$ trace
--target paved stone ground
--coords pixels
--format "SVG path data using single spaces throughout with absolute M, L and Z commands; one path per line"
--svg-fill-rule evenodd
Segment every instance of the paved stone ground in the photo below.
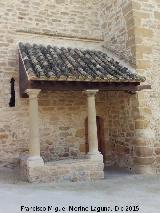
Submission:
M 119 213 L 124 212 L 136 212 L 134 211 L 115 211 L 113 206 L 122 206 L 120 207 L 139 205 L 140 211 L 136 211 L 139 213 L 160 213 L 160 176 L 152 176 L 132 175 L 124 171 L 108 169 L 105 175 L 106 179 L 105 180 L 88 183 L 72 183 L 50 184 L 30 184 L 22 182 L 19 178 L 18 170 L 9 168 L 0 168 L 0 213 L 13 213 L 28 212 L 24 210 L 22 212 L 20 208 L 22 206 L 30 207 L 33 206 L 42 206 L 44 207 L 53 206 L 51 211 L 28 211 L 31 212 L 51 212 L 49 213 L 55 212 L 53 207 L 59 206 L 59 213 L 64 212 L 68 212 L 69 206 L 79 206 L 88 207 L 88 211 L 69 211 L 72 212 L 91 212 L 95 213 L 99 210 L 95 211 L 91 211 L 91 206 L 95 207 L 104 206 L 111 206 L 113 211 L 107 211 L 112 213 L 117 212 Z M 62 207 L 66 207 L 66 211 L 62 211 Z

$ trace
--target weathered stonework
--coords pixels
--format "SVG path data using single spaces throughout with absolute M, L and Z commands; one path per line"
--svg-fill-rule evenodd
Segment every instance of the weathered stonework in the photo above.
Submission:
M 93 49 L 108 50 L 134 67 L 141 74 L 145 75 L 147 79 L 146 83 L 151 84 L 153 90 L 139 92 L 133 95 L 122 92 L 104 92 L 100 91 L 97 95 L 96 100 L 97 115 L 103 119 L 103 125 L 104 133 L 103 138 L 105 146 L 105 160 L 106 164 L 117 165 L 121 167 L 127 167 L 136 172 L 144 172 L 149 173 L 160 172 L 160 100 L 160 86 L 159 82 L 160 52 L 159 36 L 160 32 L 160 4 L 159 0 L 128 0 L 100 1 L 96 0 L 92 1 L 76 0 L 72 1 L 68 0 L 58 1 L 41 1 L 35 0 L 31 1 L 13 0 L 0 2 L 0 113 L 0 161 L 5 164 L 16 164 L 19 160 L 19 155 L 23 153 L 28 153 L 29 135 L 29 122 L 28 99 L 23 99 L 19 97 L 19 90 L 18 59 L 17 48 L 20 41 L 24 42 L 48 44 L 55 44 L 60 46 L 83 47 Z M 77 92 L 56 92 L 41 93 L 38 99 L 39 105 L 41 154 L 45 162 L 56 160 L 72 159 L 83 158 L 88 149 L 85 123 L 87 116 L 87 98 L 81 91 Z M 9 108 L 8 104 L 10 97 L 10 80 L 13 76 L 16 81 L 16 108 Z M 45 171 L 48 172 L 48 166 Z
M 159 105 L 160 107 L 159 98 L 159 72 L 158 63 L 160 55 L 159 54 L 159 35 L 158 24 L 156 15 L 160 9 L 159 1 L 153 0 L 148 1 L 133 1 L 133 14 L 135 25 L 135 41 L 136 63 L 137 71 L 144 74 L 147 78 L 147 82 L 152 85 L 152 90 L 143 93 L 138 95 L 139 105 L 139 113 L 142 119 L 145 123 L 145 127 L 143 126 L 144 131 L 142 137 L 145 138 L 146 146 L 149 148 L 153 148 L 153 152 L 148 153 L 148 152 L 144 154 L 145 158 L 143 164 L 147 163 L 151 165 L 155 168 L 159 165 L 158 160 L 158 156 L 156 152 L 156 147 L 158 147 L 159 141 Z
M 28 181 L 32 183 L 33 182 L 39 183 L 41 182 L 45 183 L 46 182 L 56 182 L 69 181 L 73 182 L 82 181 L 89 181 L 93 180 L 102 179 L 104 178 L 104 174 L 103 169 L 104 166 L 102 162 L 95 161 L 87 159 L 75 160 L 65 160 L 54 162 L 56 161 L 47 163 L 43 166 L 37 167 L 28 167 L 26 163 L 26 159 L 23 159 L 20 164 L 21 170 L 21 176 L 23 179 Z
M 104 37 L 104 48 L 112 52 L 116 55 L 117 55 L 119 59 L 123 59 L 125 61 L 129 63 L 134 67 L 135 67 L 135 63 L 134 46 L 135 42 L 134 29 L 134 23 L 132 7 L 132 1 L 130 0 L 125 0 L 105 1 L 105 0 L 100 2 L 103 9 L 102 16 L 104 21 L 102 23 L 102 30 Z
M 30 2 L 24 1 L 14 1 L 10 0 L 10 1 L 0 3 L 0 75 L 0 115 L 1 119 L 0 126 L 0 161 L 7 164 L 12 162 L 17 163 L 20 153 L 28 151 L 29 130 L 28 109 L 28 100 L 19 98 L 19 86 L 18 82 L 19 78 L 18 71 L 18 44 L 20 41 L 41 43 L 46 44 L 55 44 L 74 47 L 78 45 L 81 47 L 85 47 L 89 46 L 92 48 L 99 46 L 98 40 L 102 39 L 100 27 L 98 23 L 99 19 L 97 13 L 98 1 L 72 1 L 67 0 L 63 1 L 45 1 L 43 2 L 35 0 Z M 74 116 L 80 107 L 84 115 L 86 112 L 85 106 L 79 106 L 80 102 L 78 94 L 66 94 L 61 93 L 59 96 L 55 94 L 45 94 L 39 99 L 40 111 L 40 117 L 44 121 L 40 120 L 41 139 L 42 148 L 41 150 L 42 154 L 46 160 L 53 159 L 57 159 L 71 156 L 76 157 L 79 155 L 79 142 L 83 139 L 74 136 L 79 129 L 84 129 L 84 121 L 79 124 L 74 124 L 75 119 Z M 10 97 L 10 81 L 11 77 L 14 77 L 16 81 L 16 108 L 9 108 L 8 104 Z M 89 41 L 84 39 L 79 39 L 79 37 L 85 38 L 89 38 Z M 56 113 L 64 113 L 64 115 L 60 116 Z M 61 35 L 60 39 L 57 35 Z M 75 106 L 73 104 L 77 102 Z

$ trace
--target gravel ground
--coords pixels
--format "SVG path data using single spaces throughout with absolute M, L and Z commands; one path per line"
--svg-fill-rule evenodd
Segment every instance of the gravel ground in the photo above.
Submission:
M 92 213 L 101 212 L 115 212 L 122 213 L 128 212 L 149 213 L 160 213 L 160 176 L 152 176 L 132 175 L 124 171 L 108 169 L 105 174 L 105 179 L 100 181 L 80 183 L 42 184 L 31 184 L 20 181 L 18 169 L 14 168 L 0 168 L 0 213 L 11 213 L 30 212 L 28 213 L 37 212 L 45 212 L 49 213 L 58 212 L 94 212 Z M 30 207 L 42 207 L 44 209 L 35 209 Z M 133 207 L 138 205 L 139 211 L 134 211 L 138 207 Z M 105 209 L 100 210 L 98 207 L 105 207 Z M 127 206 L 131 206 L 129 211 L 127 211 Z

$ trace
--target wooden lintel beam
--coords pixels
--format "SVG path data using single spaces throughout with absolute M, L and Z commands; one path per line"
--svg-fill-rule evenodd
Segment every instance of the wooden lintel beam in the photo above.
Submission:
M 135 87 L 135 90 L 128 90 L 127 93 L 132 94 L 137 94 L 135 93 L 143 90 L 147 90 L 145 89 L 149 90 L 152 89 L 151 85 L 139 85 Z
M 29 96 L 25 93 L 26 89 L 30 88 L 29 87 L 29 83 L 28 78 L 25 71 L 24 65 L 22 59 L 20 52 L 19 55 L 19 83 L 20 97 L 24 97 L 25 98 Z
M 135 91 L 137 86 L 140 84 L 138 83 L 117 83 L 99 82 L 69 82 L 61 81 L 57 82 L 49 81 L 48 82 L 44 81 L 31 81 L 29 85 L 30 85 L 30 88 L 35 89 L 42 89 L 42 91 L 56 91 L 54 90 L 63 91 L 71 91 L 69 90 L 78 91 L 82 91 L 88 89 L 97 89 L 107 91 Z
M 148 90 L 152 89 L 151 85 L 141 85 L 137 86 L 137 91 L 139 91 L 147 89 L 147 90 L 150 89 Z

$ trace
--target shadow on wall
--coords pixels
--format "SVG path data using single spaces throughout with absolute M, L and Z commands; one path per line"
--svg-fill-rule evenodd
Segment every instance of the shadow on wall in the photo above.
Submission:
M 109 122 L 108 121 L 109 129 L 109 139 L 106 145 L 106 154 L 105 152 L 106 165 L 118 167 L 127 168 L 132 171 L 141 172 L 145 168 L 150 169 L 153 165 L 155 161 L 154 152 L 154 133 L 150 127 L 150 122 L 152 114 L 149 101 L 146 102 L 146 98 L 150 96 L 144 92 L 140 92 L 136 94 L 130 94 L 122 92 L 108 92 L 108 103 L 107 108 L 108 114 L 107 114 Z

